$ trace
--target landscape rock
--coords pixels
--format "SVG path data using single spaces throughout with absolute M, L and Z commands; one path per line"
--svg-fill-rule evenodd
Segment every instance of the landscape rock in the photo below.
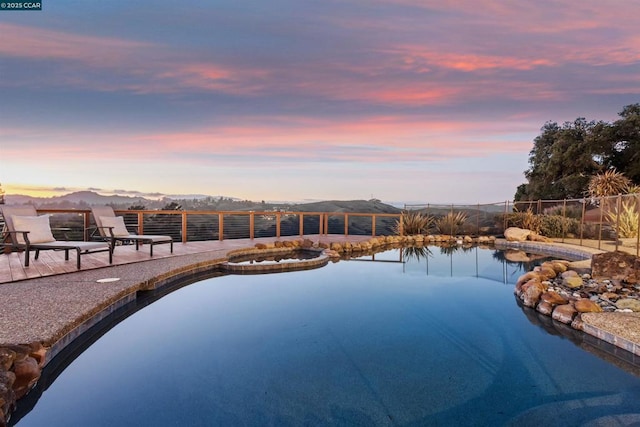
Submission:
M 564 305 L 560 305 L 555 308 L 552 315 L 552 318 L 557 321 L 566 324 L 571 324 L 573 320 L 577 313 L 576 309 L 570 304 L 566 304 Z
M 530 233 L 527 237 L 528 240 L 538 242 L 552 242 L 552 240 L 544 236 L 538 234 L 534 232 L 530 232 Z
M 640 312 L 640 300 L 630 298 L 626 298 L 624 299 L 619 299 L 616 303 L 617 308 L 622 309 L 629 309 L 633 311 L 634 312 Z
M 504 236 L 507 241 L 514 242 L 525 242 L 530 234 L 532 233 L 531 230 L 528 230 L 516 227 L 508 227 L 504 232 Z
M 584 283 L 582 278 L 578 276 L 574 276 L 572 277 L 568 277 L 564 279 L 563 280 L 563 284 L 568 287 L 572 289 L 577 289 L 583 286 Z
M 568 300 L 556 292 L 554 291 L 548 291 L 544 293 L 543 293 L 541 297 L 541 300 L 551 305 L 563 305 L 568 303 Z
M 606 278 L 611 280 L 624 282 L 634 284 L 640 283 L 640 258 L 624 252 L 618 251 L 613 252 L 607 252 L 600 254 L 594 254 L 591 261 L 592 277 L 596 279 Z
M 537 304 L 536 310 L 542 314 L 549 316 L 552 314 L 553 310 L 553 305 L 543 300 L 541 300 L 538 305 Z
M 577 311 L 582 313 L 587 312 L 603 312 L 602 308 L 596 303 L 588 299 L 580 299 L 574 302 L 574 306 Z
M 523 285 L 522 290 L 522 297 L 524 305 L 530 307 L 535 308 L 539 301 L 541 296 L 545 290 L 544 285 L 540 282 L 533 280 Z

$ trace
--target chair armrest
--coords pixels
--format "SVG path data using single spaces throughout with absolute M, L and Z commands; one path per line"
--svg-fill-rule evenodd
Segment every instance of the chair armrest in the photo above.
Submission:
M 29 231 L 19 231 L 17 230 L 13 231 L 9 231 L 7 230 L 3 232 L 8 236 L 10 236 L 14 234 L 17 236 L 18 234 L 22 234 L 25 242 L 24 244 L 28 246 L 30 243 L 28 237 L 28 235 Z M 12 238 L 12 244 L 17 245 L 22 245 L 13 239 Z

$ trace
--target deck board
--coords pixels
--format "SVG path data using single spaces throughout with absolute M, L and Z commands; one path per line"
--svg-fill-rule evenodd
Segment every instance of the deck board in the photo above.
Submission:
M 117 265 L 148 261 L 149 260 L 207 252 L 220 251 L 225 254 L 234 249 L 253 247 L 257 242 L 274 242 L 276 238 L 258 238 L 254 239 L 230 239 L 222 241 L 203 241 L 184 243 L 174 242 L 174 253 L 170 254 L 170 246 L 166 244 L 156 245 L 154 249 L 154 257 L 149 257 L 149 248 L 148 244 L 142 245 L 136 252 L 135 245 L 118 245 L 115 249 L 113 257 L 113 265 Z M 75 251 L 70 251 L 69 260 L 65 262 L 64 251 L 50 250 L 40 251 L 39 259 L 35 261 L 35 250 L 30 253 L 30 267 L 24 267 L 24 252 L 14 252 L 7 254 L 0 254 L 0 284 L 19 281 L 27 279 L 77 272 Z M 81 255 L 81 270 L 109 267 L 108 252 L 100 252 Z M 342 242 L 347 240 L 352 242 L 368 240 L 371 236 L 357 236 L 332 235 L 320 237 L 322 241 L 329 242 L 337 241 Z M 300 239 L 299 235 L 278 239 L 282 241 Z M 318 241 L 319 236 L 306 236 L 314 241 Z

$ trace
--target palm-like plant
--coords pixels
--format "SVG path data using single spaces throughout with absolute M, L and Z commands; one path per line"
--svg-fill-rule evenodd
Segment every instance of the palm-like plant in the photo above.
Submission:
M 626 200 L 621 203 L 620 210 L 616 205 L 611 211 L 607 212 L 606 217 L 607 221 L 614 226 L 617 227 L 617 235 L 621 238 L 630 238 L 637 237 L 638 233 L 639 214 L 637 209 L 635 200 Z
M 401 220 L 398 220 L 394 226 L 394 232 L 399 235 L 403 233 L 406 235 L 412 235 L 427 234 L 434 220 L 430 215 L 417 211 L 404 211 L 401 215 Z M 400 227 L 400 223 L 402 223 L 402 227 Z
M 596 198 L 610 196 L 625 193 L 632 183 L 624 174 L 619 172 L 614 169 L 611 169 L 592 177 L 589 182 L 587 191 L 589 196 Z
M 629 194 L 636 194 L 640 193 L 640 185 L 632 184 L 627 187 L 626 192 Z
M 466 214 L 463 212 L 449 212 L 448 214 L 442 217 L 435 221 L 436 227 L 440 234 L 451 235 L 456 235 L 458 230 L 463 226 L 467 218 Z

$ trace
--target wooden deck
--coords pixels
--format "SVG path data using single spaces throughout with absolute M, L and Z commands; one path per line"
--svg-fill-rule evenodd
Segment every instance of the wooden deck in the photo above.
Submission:
M 230 239 L 222 241 L 206 241 L 183 243 L 174 243 L 174 250 L 172 255 L 168 244 L 155 245 L 153 258 L 149 257 L 149 249 L 148 245 L 142 245 L 137 252 L 134 245 L 117 246 L 113 258 L 113 265 L 118 265 L 148 261 L 152 259 L 157 259 L 207 252 L 219 252 L 218 257 L 225 257 L 228 252 L 234 249 L 253 247 L 258 242 L 266 243 L 275 241 L 275 238 L 258 238 L 254 239 Z M 24 252 L 13 252 L 9 254 L 0 254 L 0 284 L 61 274 L 76 272 L 75 252 L 70 252 L 70 261 L 65 261 L 63 251 L 46 250 L 40 252 L 39 259 L 34 260 L 35 252 L 31 252 L 29 268 L 24 266 Z M 81 260 L 81 270 L 85 270 L 109 267 L 108 253 L 102 252 L 82 255 Z M 368 240 L 371 236 L 360 236 L 328 235 L 321 236 L 314 235 L 305 237 L 315 242 L 319 241 L 326 242 L 343 242 L 348 240 L 352 242 Z M 280 241 L 300 239 L 299 236 L 279 238 Z

